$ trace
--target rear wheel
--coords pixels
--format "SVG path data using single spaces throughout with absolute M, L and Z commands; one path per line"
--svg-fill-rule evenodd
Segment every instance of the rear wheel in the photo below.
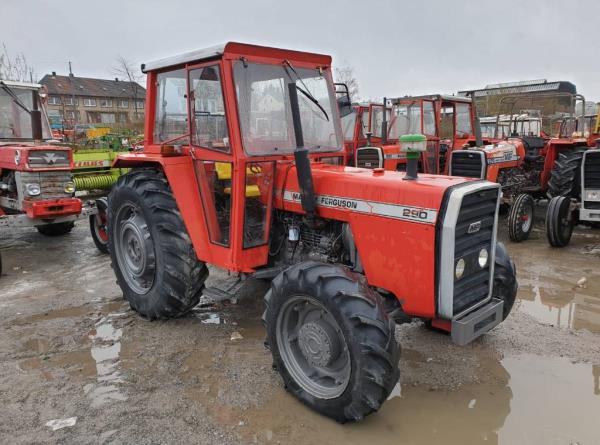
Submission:
M 43 235 L 53 237 L 65 235 L 71 232 L 74 227 L 75 223 L 73 222 L 62 222 L 64 223 L 59 223 L 43 225 L 36 227 L 39 233 Z
M 508 219 L 507 218 L 509 236 L 512 241 L 517 242 L 525 241 L 529 236 L 533 227 L 534 217 L 534 211 L 535 203 L 531 195 L 527 194 L 519 194 L 514 200 L 509 212 Z
M 100 198 L 96 202 L 98 213 L 89 217 L 90 229 L 91 235 L 94 243 L 100 252 L 107 254 L 108 252 L 108 242 L 107 219 L 107 206 L 108 206 L 106 198 Z
M 579 174 L 583 156 L 583 151 L 571 151 L 566 153 L 559 153 L 552 170 L 548 184 L 548 190 L 547 195 L 551 198 L 561 196 L 570 196 L 577 197 L 580 192 L 581 179 Z
M 311 408 L 340 422 L 357 421 L 379 409 L 397 383 L 399 375 L 398 364 L 400 349 L 394 337 L 395 323 L 386 314 L 381 296 L 371 289 L 362 277 L 350 271 L 345 267 L 314 262 L 305 262 L 293 266 L 277 276 L 265 298 L 266 309 L 262 317 L 267 330 L 267 343 L 270 347 L 276 368 L 282 376 L 287 390 Z
M 546 217 L 546 232 L 548 240 L 551 246 L 556 247 L 564 247 L 568 245 L 574 228 L 574 217 L 573 213 L 570 209 L 570 198 L 563 196 L 558 196 L 551 199 L 548 206 Z
M 133 309 L 149 319 L 163 319 L 181 316 L 193 308 L 199 301 L 208 272 L 205 263 L 198 261 L 170 188 L 162 172 L 154 170 L 135 170 L 120 177 L 109 195 L 108 216 L 108 238 L 110 255 L 119 286 Z

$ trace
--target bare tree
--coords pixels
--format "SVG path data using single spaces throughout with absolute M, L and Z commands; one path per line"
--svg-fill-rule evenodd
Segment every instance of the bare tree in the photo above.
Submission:
M 359 86 L 358 81 L 355 76 L 353 67 L 346 63 L 340 67 L 334 67 L 334 74 L 335 82 L 344 83 L 348 86 L 350 98 L 353 102 L 360 100 L 359 95 Z
M 139 84 L 144 80 L 144 76 L 132 61 L 121 55 L 119 55 L 116 59 L 117 66 L 113 67 L 114 73 L 128 81 L 130 90 L 131 98 L 134 104 L 134 115 L 136 120 L 138 120 L 138 99 L 142 94 L 142 88 Z
M 10 56 L 6 44 L 2 43 L 2 53 L 0 53 L 0 79 L 27 82 L 32 82 L 37 81 L 34 70 L 28 63 L 24 54 L 20 53 L 13 57 Z

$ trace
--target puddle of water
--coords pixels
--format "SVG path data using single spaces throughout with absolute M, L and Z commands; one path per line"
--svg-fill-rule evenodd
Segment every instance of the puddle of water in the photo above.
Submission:
M 122 329 L 117 329 L 112 325 L 112 320 L 116 314 L 110 314 L 97 322 L 95 331 L 90 334 L 90 338 L 92 342 L 91 355 L 95 362 L 97 378 L 97 382 L 88 384 L 84 387 L 84 391 L 91 399 L 91 406 L 95 408 L 102 406 L 113 401 L 124 401 L 128 399 L 120 390 L 119 384 L 123 382 L 119 366 L 119 358 L 121 350 L 121 344 L 120 340 L 123 334 Z
M 532 316 L 541 322 L 563 328 L 578 329 L 586 329 L 592 332 L 600 333 L 600 278 L 595 267 L 586 256 L 572 250 L 552 250 L 548 247 L 535 244 L 509 244 L 510 252 L 517 265 L 519 288 L 517 309 Z M 586 278 L 585 284 L 581 286 L 576 285 L 582 277 Z
M 44 321 L 62 318 L 72 318 L 79 317 L 85 315 L 91 311 L 91 307 L 84 305 L 85 306 L 72 307 L 61 309 L 52 310 L 45 312 L 22 318 L 18 319 L 15 323 L 19 325 L 25 325 L 41 321 Z
M 374 443 L 381 445 L 444 443 L 448 445 L 481 444 L 597 444 L 600 437 L 600 365 L 574 364 L 568 359 L 526 355 L 482 362 L 482 369 L 495 377 L 485 383 L 465 385 L 455 391 L 433 391 L 428 387 L 398 385 L 380 411 L 357 424 L 340 425 L 313 412 L 281 389 L 274 389 L 271 398 L 254 409 L 242 409 L 220 402 L 217 396 L 223 383 L 221 374 L 212 366 L 208 356 L 202 354 L 190 357 L 186 365 L 193 369 L 199 381 L 186 394 L 207 406 L 214 421 L 228 428 L 234 427 L 242 439 L 256 443 L 293 443 L 299 445 L 321 443 L 343 443 L 347 445 Z

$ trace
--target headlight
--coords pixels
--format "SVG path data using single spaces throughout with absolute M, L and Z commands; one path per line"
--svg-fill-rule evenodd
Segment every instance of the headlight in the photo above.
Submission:
M 71 194 L 75 193 L 76 187 L 75 188 L 75 183 L 71 181 L 65 183 L 64 188 L 65 193 Z
M 600 201 L 600 191 L 596 190 L 587 190 L 585 194 L 585 200 L 592 201 Z
M 41 191 L 40 185 L 35 183 L 30 183 L 25 186 L 27 194 L 30 196 L 36 196 L 40 195 Z
M 455 271 L 455 273 L 456 279 L 460 279 L 463 275 L 465 270 L 466 265 L 465 260 L 461 258 L 461 260 L 460 258 L 456 264 Z
M 489 256 L 487 249 L 484 248 L 479 251 L 478 262 L 480 267 L 483 268 L 487 265 Z

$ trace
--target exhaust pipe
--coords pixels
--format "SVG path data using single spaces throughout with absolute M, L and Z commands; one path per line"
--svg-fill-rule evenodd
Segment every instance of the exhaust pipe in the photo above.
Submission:
M 382 127 L 381 144 L 383 145 L 387 144 L 387 129 L 388 125 L 387 120 L 387 116 L 386 109 L 387 99 L 385 96 L 383 99 L 383 110 L 382 123 Z
M 309 150 L 304 147 L 304 142 L 300 114 L 296 84 L 289 82 L 288 87 L 296 144 L 296 148 L 294 154 L 298 183 L 300 190 L 302 207 L 309 218 L 314 218 L 316 207 L 316 200 L 309 156 Z

